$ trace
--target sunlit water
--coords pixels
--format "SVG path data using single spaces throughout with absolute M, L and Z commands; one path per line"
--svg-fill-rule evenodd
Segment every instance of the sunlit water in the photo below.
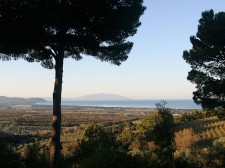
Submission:
M 154 108 L 156 107 L 155 104 L 160 102 L 160 100 L 124 100 L 122 101 L 62 101 L 62 105 L 69 106 L 82 106 L 107 107 L 118 107 L 137 108 Z M 197 105 L 192 101 L 194 100 L 166 100 L 167 103 L 166 106 L 167 107 L 174 109 L 201 109 L 201 106 Z M 52 101 L 46 101 L 48 102 L 41 103 L 37 103 L 37 104 L 42 105 L 52 105 Z

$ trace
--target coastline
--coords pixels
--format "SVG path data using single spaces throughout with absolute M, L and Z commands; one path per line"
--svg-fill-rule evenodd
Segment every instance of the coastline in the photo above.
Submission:
M 131 100 L 127 101 L 127 100 L 103 101 L 99 101 L 89 100 L 81 101 L 76 100 L 78 101 L 62 101 L 62 106 L 84 107 L 93 107 L 101 108 L 99 107 L 108 108 L 141 108 L 139 109 L 148 108 L 152 109 L 156 108 L 156 105 L 155 104 L 160 102 L 160 100 Z M 197 110 L 201 110 L 201 106 L 196 105 L 193 101 L 193 100 L 188 99 L 178 100 L 173 99 L 175 100 L 166 100 L 167 104 L 165 106 L 171 109 L 175 109 L 173 110 L 180 109 L 191 110 L 195 109 Z M 52 105 L 52 101 L 45 101 L 47 102 L 40 103 L 36 103 L 36 105 Z

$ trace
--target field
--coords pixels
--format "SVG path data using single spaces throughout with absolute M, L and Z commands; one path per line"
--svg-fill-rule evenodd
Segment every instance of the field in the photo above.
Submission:
M 190 121 L 188 121 L 182 122 L 177 124 L 175 128 L 175 139 L 176 145 L 178 149 L 187 148 L 191 146 L 192 145 L 198 147 L 203 147 L 212 146 L 214 141 L 220 139 L 220 140 L 225 146 L 225 120 L 218 119 L 218 117 L 217 116 L 213 116 L 211 117 L 207 117 L 207 118 Z
M 89 123 L 96 123 L 101 126 L 110 126 L 126 122 L 138 123 L 141 118 L 146 115 L 156 110 L 155 109 L 141 108 L 118 108 L 96 107 L 62 106 L 62 132 L 70 132 L 78 127 L 83 127 Z M 51 130 L 51 124 L 52 106 L 45 106 L 28 104 L 24 105 L 18 104 L 12 104 L 5 106 L 8 108 L 0 108 L 0 130 L 6 133 L 17 135 L 33 135 L 41 132 L 45 132 L 46 134 L 50 134 Z M 182 144 L 183 139 L 187 139 L 189 137 L 189 142 L 192 141 L 199 145 L 211 145 L 215 139 L 225 137 L 225 120 L 220 120 L 215 116 L 202 119 L 195 120 L 182 122 L 178 122 L 175 126 L 174 130 L 175 134 L 175 141 L 177 141 L 177 144 L 181 144 L 178 148 L 182 148 Z M 180 115 L 185 112 L 191 112 L 188 110 L 174 110 L 173 113 L 178 113 L 175 115 Z
M 106 126 L 117 124 L 130 121 L 134 121 L 139 119 L 152 111 L 152 109 L 126 108 L 114 108 L 92 107 L 78 107 L 62 106 L 62 130 L 71 128 L 89 123 L 98 123 L 99 125 Z M 52 106 L 26 105 L 12 105 L 5 109 L 0 109 L 0 126 L 1 130 L 8 133 L 17 134 L 32 134 L 38 131 L 51 131 L 51 126 Z
M 164 167 L 169 164 L 175 164 L 177 168 L 186 166 L 209 167 L 222 167 L 225 165 L 223 161 L 225 150 L 225 120 L 219 119 L 216 115 L 209 113 L 204 116 L 200 111 L 180 110 L 172 110 L 167 113 L 157 113 L 155 109 L 137 108 L 78 107 L 62 106 L 62 128 L 61 137 L 62 149 L 61 153 L 70 168 L 75 163 L 82 165 L 92 158 L 95 163 L 96 155 L 99 157 L 99 165 L 103 164 L 101 159 L 108 159 L 99 152 L 109 152 L 108 156 L 117 156 L 117 151 L 125 158 L 130 158 L 125 163 L 133 164 L 132 159 L 137 160 L 136 165 L 143 164 L 143 167 Z M 16 164 L 27 165 L 33 160 L 39 158 L 37 162 L 44 165 L 48 162 L 51 138 L 51 125 L 52 107 L 28 104 L 24 105 L 18 104 L 11 104 L 13 105 L 0 106 L 0 145 L 4 146 L 2 156 L 10 159 L 9 151 L 17 156 L 14 160 Z M 118 158 L 109 158 L 109 160 L 114 159 L 118 162 L 122 160 Z M 174 113 L 171 116 L 170 112 Z

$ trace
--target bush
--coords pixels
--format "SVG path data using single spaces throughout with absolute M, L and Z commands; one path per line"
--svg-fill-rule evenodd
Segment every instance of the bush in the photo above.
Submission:
M 80 164 L 80 168 L 121 168 L 146 168 L 146 164 L 140 159 L 137 157 L 133 157 L 125 153 L 120 152 L 116 150 L 108 149 L 98 149 L 100 150 L 96 150 L 92 155 L 87 158 L 83 159 L 81 163 Z

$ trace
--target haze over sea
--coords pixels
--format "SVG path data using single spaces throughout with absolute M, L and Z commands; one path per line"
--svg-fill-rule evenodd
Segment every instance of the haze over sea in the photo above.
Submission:
M 98 101 L 90 100 L 92 101 L 84 100 L 77 100 L 75 101 L 62 101 L 62 105 L 69 106 L 85 106 L 104 107 L 114 107 L 133 108 L 155 108 L 155 104 L 160 102 L 160 100 L 116 100 L 112 101 L 112 100 L 105 101 L 97 100 Z M 201 109 L 201 106 L 197 105 L 192 101 L 194 100 L 176 100 L 172 99 L 174 100 L 166 100 L 167 103 L 166 106 L 172 109 Z M 52 101 L 45 101 L 47 102 L 39 103 L 37 104 L 41 105 L 52 105 Z

